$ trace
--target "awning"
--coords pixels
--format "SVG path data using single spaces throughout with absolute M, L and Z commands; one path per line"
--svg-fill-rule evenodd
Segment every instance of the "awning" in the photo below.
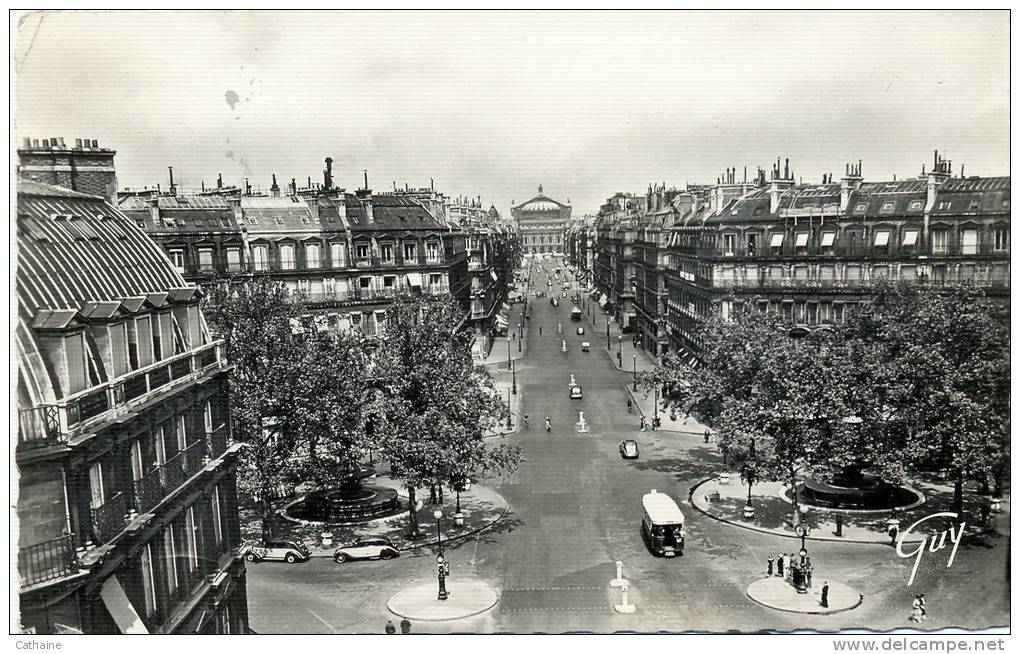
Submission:
M 916 244 L 917 237 L 919 232 L 915 230 L 908 230 L 904 232 L 903 241 L 902 246 L 912 246 Z
M 784 235 L 782 234 L 773 234 L 771 238 L 770 245 L 772 247 L 778 247 L 782 246 Z
M 875 231 L 875 246 L 884 246 L 888 245 L 889 235 L 889 231 Z
M 414 287 L 423 287 L 422 274 L 420 273 L 407 273 L 408 282 L 409 286 Z
M 110 576 L 103 584 L 100 594 L 104 604 L 113 618 L 122 634 L 148 634 L 147 629 L 125 593 L 116 576 Z
M 603 308 L 606 306 L 607 300 L 606 296 L 602 295 L 599 300 L 599 306 Z
M 796 235 L 795 247 L 806 247 L 808 239 L 808 233 L 804 232 L 798 233 Z
M 824 232 L 822 235 L 821 247 L 830 247 L 834 244 L 835 232 Z

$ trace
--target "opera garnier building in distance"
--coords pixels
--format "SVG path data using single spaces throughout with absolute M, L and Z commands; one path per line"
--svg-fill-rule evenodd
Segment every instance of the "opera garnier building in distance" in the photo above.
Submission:
M 511 207 L 511 216 L 516 221 L 522 241 L 523 251 L 526 255 L 531 255 L 548 253 L 560 255 L 564 254 L 564 233 L 571 214 L 571 206 L 552 199 L 543 194 L 543 187 L 539 185 L 538 194 L 525 202 Z

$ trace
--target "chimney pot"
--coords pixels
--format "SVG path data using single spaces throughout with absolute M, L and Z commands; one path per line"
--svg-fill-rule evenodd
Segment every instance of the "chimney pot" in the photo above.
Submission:
M 26 148 L 30 148 L 31 146 L 31 138 L 26 136 L 23 140 L 25 149 Z
M 42 147 L 48 149 L 49 147 L 49 140 L 47 139 L 43 139 L 42 142 Z

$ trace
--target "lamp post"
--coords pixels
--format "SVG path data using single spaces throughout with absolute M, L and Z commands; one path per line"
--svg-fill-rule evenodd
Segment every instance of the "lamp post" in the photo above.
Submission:
M 508 367 L 509 369 L 511 362 L 511 339 L 509 335 L 508 334 L 506 341 L 507 345 Z
M 512 421 L 511 398 L 511 391 L 512 390 L 508 389 L 507 402 L 508 413 L 507 414 L 507 428 L 508 430 L 512 429 Z
M 516 379 L 515 368 L 515 362 L 511 362 L 512 382 L 512 394 L 516 395 L 517 393 Z
M 633 390 L 637 390 L 636 366 L 636 354 L 632 354 L 633 377 Z
M 610 339 L 610 325 L 607 317 L 606 327 L 607 349 L 608 352 L 611 348 Z
M 445 560 L 443 555 L 441 537 L 441 519 L 443 515 L 441 510 L 437 509 L 433 514 L 437 522 L 438 550 L 439 552 L 436 559 L 437 565 L 438 589 L 438 600 L 445 601 L 449 596 L 446 589 L 445 580 L 449 570 L 449 564 Z
M 520 321 L 518 324 L 518 352 L 522 352 L 523 331 L 522 324 Z M 525 307 L 526 309 L 526 304 Z

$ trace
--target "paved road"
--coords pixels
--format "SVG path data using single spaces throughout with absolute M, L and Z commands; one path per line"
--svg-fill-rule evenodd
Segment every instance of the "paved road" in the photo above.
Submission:
M 815 629 L 824 631 L 863 626 L 885 629 L 908 625 L 911 594 L 925 591 L 931 618 L 924 628 L 958 625 L 972 628 L 1008 624 L 1007 541 L 1003 538 L 992 547 L 962 547 L 952 568 L 946 571 L 947 550 L 927 556 L 912 587 L 906 585 L 912 562 L 898 558 L 890 546 L 808 543 L 819 580 L 830 576 L 856 587 L 866 596 L 863 605 L 854 611 L 825 617 L 786 613 L 760 607 L 745 596 L 746 585 L 763 576 L 768 554 L 799 549 L 799 542 L 722 524 L 695 511 L 687 502 L 688 488 L 720 468 L 718 456 L 696 436 L 663 432 L 638 432 L 637 416 L 628 414 L 623 386 L 631 375 L 615 371 L 600 349 L 589 322 L 569 322 L 570 301 L 561 299 L 558 309 L 535 298 L 526 352 L 517 369 L 523 410 L 531 415 L 531 427 L 513 437 L 523 448 L 526 460 L 515 476 L 487 481 L 507 498 L 514 510 L 501 528 L 446 552 L 453 565 L 452 593 L 460 576 L 475 575 L 497 587 L 502 600 L 487 616 L 426 627 L 431 632 L 507 632 L 737 630 L 741 631 Z M 432 553 L 426 552 L 389 562 L 361 563 L 340 567 L 325 560 L 299 566 L 263 565 L 249 569 L 249 597 L 252 627 L 260 632 L 378 633 L 386 619 L 385 601 L 397 588 L 432 576 Z M 672 495 L 688 516 L 686 556 L 675 559 L 654 558 L 647 552 L 640 535 L 641 496 L 652 488 Z M 638 612 L 622 616 L 611 609 L 620 592 L 608 587 L 617 560 L 623 560 Z M 622 438 L 635 438 L 642 449 L 639 461 L 621 461 L 617 448 Z M 584 400 L 568 400 L 569 374 L 583 387 Z M 574 432 L 578 409 L 584 411 L 592 433 Z M 546 415 L 555 427 L 549 435 L 541 428 Z M 580 341 L 592 340 L 592 352 L 580 352 Z M 579 323 L 589 332 L 584 337 L 573 334 Z M 560 338 L 567 339 L 568 352 L 560 352 Z M 535 288 L 545 288 L 543 276 L 538 274 Z M 563 324 L 564 336 L 556 335 L 557 322 Z

